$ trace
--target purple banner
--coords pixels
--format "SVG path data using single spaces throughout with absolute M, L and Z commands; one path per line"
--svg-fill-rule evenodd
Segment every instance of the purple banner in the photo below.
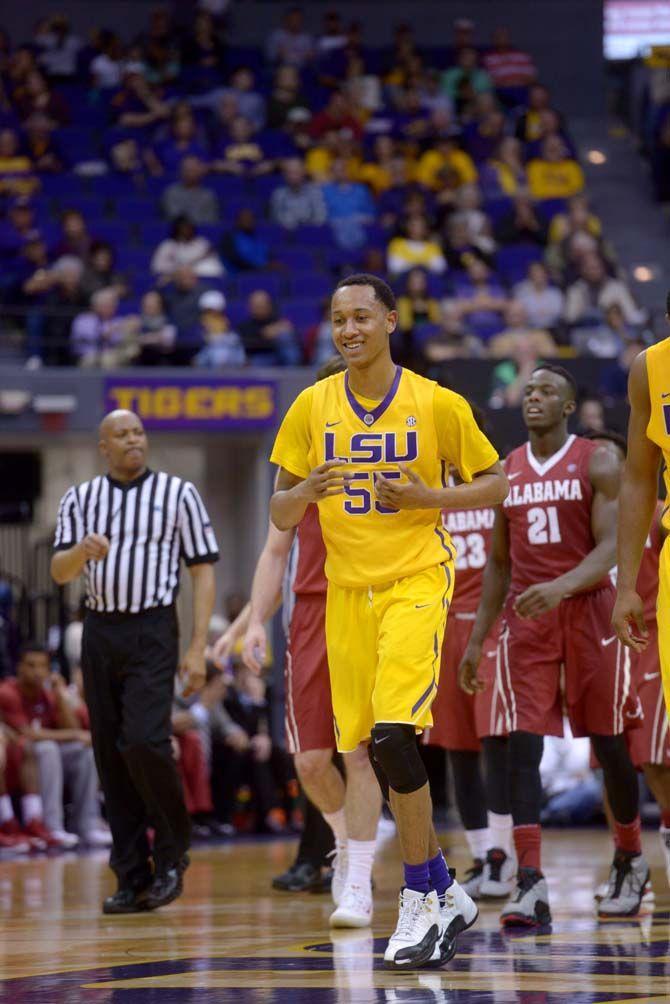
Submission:
M 139 415 L 147 429 L 161 430 L 245 431 L 272 428 L 276 423 L 277 386 L 274 381 L 258 379 L 191 375 L 186 376 L 164 377 L 148 375 L 139 377 L 106 377 L 104 384 L 104 401 L 105 413 L 118 408 L 132 411 Z

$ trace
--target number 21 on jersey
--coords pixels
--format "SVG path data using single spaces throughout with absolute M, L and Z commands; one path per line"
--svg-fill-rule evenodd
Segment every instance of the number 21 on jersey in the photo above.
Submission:
M 561 543 L 561 535 L 557 507 L 551 506 L 549 507 L 533 507 L 528 510 L 528 541 L 534 545 L 539 545 Z

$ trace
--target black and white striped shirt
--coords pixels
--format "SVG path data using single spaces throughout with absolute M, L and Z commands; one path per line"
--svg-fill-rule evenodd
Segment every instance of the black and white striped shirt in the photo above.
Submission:
M 110 549 L 104 560 L 86 562 L 85 571 L 87 607 L 98 612 L 124 612 L 135 613 L 155 607 L 170 606 L 178 594 L 181 558 L 189 565 L 218 561 L 218 547 L 208 514 L 194 485 L 175 476 L 148 470 L 132 482 L 122 483 L 104 475 L 70 488 L 63 497 L 59 507 L 54 545 L 55 550 L 68 549 L 91 533 L 103 534 L 110 540 Z

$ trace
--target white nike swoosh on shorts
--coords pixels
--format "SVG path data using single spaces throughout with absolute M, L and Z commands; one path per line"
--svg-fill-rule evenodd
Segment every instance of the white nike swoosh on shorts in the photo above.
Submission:
M 645 673 L 643 676 L 643 680 L 646 681 L 650 681 L 659 678 L 660 674 L 660 673 L 656 672 L 654 673 Z
M 601 644 L 604 648 L 608 646 L 618 639 L 616 634 L 608 638 L 601 638 Z

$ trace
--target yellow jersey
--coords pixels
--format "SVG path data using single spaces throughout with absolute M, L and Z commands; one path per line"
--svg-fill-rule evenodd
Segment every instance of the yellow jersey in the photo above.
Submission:
M 399 462 L 407 463 L 431 489 L 445 486 L 449 465 L 454 465 L 465 483 L 497 461 L 497 452 L 478 427 L 466 399 L 398 365 L 392 386 L 382 402 L 354 396 L 346 373 L 338 373 L 305 389 L 295 400 L 281 424 L 270 459 L 297 477 L 306 478 L 314 468 L 336 457 L 348 465 L 354 477 L 344 493 L 319 502 L 320 521 L 327 552 L 325 570 L 327 578 L 339 587 L 352 588 L 375 586 L 396 581 L 452 559 L 454 551 L 438 510 L 396 510 L 383 506 L 374 495 L 374 472 L 400 479 Z
M 664 462 L 664 476 L 666 488 L 666 506 L 663 516 L 663 526 L 670 530 L 670 354 L 670 337 L 646 349 L 647 374 L 650 400 L 650 417 L 646 432 L 648 438 L 659 447 L 663 454 Z

